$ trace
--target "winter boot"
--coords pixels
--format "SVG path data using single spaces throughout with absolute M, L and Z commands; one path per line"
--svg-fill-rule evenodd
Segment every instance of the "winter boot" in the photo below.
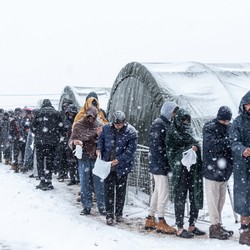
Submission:
M 42 189 L 43 190 L 45 188 L 46 184 L 45 185 L 45 180 L 41 180 L 40 183 L 35 187 L 38 189 Z
M 14 170 L 14 172 L 18 172 L 18 164 L 14 162 L 12 163 L 11 164 L 11 169 L 9 170 Z
M 5 165 L 9 165 L 10 164 L 10 160 L 8 159 L 9 158 L 5 159 Z
M 228 233 L 229 237 L 233 236 L 234 234 L 235 233 L 231 230 L 228 230 L 223 227 L 221 223 L 221 227 L 224 232 Z
M 152 230 L 156 229 L 156 224 L 157 224 L 154 216 L 148 216 L 147 218 L 146 216 L 145 229 L 146 230 Z
M 209 229 L 209 237 L 212 238 L 218 239 L 221 240 L 225 240 L 229 238 L 229 234 L 223 230 L 223 229 L 220 224 L 214 224 L 216 225 L 211 225 Z
M 239 242 L 240 244 L 244 244 L 250 246 L 250 232 L 249 228 L 245 229 L 240 229 L 240 235 Z
M 166 223 L 165 219 L 159 219 L 159 221 L 156 226 L 156 230 L 158 233 L 171 234 L 176 234 L 177 230 L 174 228 L 170 226 Z
M 45 184 L 43 188 L 41 189 L 44 191 L 50 190 L 54 189 L 54 186 L 53 186 L 51 181 L 46 181 L 45 179 Z

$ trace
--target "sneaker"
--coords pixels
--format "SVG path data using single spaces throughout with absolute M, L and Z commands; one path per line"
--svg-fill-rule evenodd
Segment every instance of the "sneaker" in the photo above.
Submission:
M 89 215 L 91 211 L 91 209 L 89 208 L 84 208 L 80 213 L 80 215 Z
M 188 239 L 189 238 L 193 238 L 194 235 L 190 232 L 184 229 L 183 229 L 180 234 L 177 234 L 176 232 L 176 236 L 179 237 Z
M 188 231 L 195 235 L 200 236 L 204 235 L 207 233 L 201 230 L 196 227 L 194 227 L 194 229 Z
M 113 218 L 112 217 L 108 217 L 106 220 L 106 224 L 110 226 L 113 225 L 114 221 L 113 223 Z

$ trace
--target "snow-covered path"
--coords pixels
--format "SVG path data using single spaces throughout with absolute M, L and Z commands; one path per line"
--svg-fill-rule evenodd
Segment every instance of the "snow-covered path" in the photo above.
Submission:
M 229 228 L 235 230 L 235 237 L 226 241 L 212 240 L 207 237 L 190 239 L 181 239 L 175 236 L 162 235 L 155 232 L 146 233 L 141 230 L 139 225 L 129 230 L 128 226 L 123 229 L 119 226 L 110 227 L 105 224 L 105 218 L 96 214 L 88 217 L 78 215 L 82 207 L 75 200 L 75 194 L 78 187 L 73 188 L 54 180 L 55 190 L 43 192 L 34 188 L 38 181 L 32 178 L 28 178 L 28 174 L 15 174 L 9 170 L 10 167 L 0 163 L 0 250 L 33 250 L 37 249 L 46 250 L 74 250 L 87 249 L 85 250 L 98 249 L 118 250 L 149 249 L 192 249 L 192 250 L 224 248 L 237 250 L 238 249 L 249 249 L 248 247 L 239 245 L 238 240 L 238 230 L 239 226 L 233 223 L 232 213 L 224 219 L 224 224 Z M 199 222 L 198 226 L 203 230 L 208 231 L 209 224 Z M 144 219 L 147 213 L 146 209 L 140 213 L 133 215 Z M 129 207 L 125 207 L 125 214 L 136 211 L 136 208 Z M 168 221 L 174 222 L 173 218 L 169 218 Z M 131 214 L 127 219 L 133 219 Z

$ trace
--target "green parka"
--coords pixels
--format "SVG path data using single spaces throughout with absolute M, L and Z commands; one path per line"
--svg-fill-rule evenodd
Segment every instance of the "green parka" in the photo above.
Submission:
M 192 171 L 194 183 L 194 198 L 197 209 L 201 209 L 203 206 L 203 184 L 202 171 L 201 150 L 200 146 L 197 140 L 194 139 L 190 126 L 191 118 L 190 114 L 184 109 L 179 109 L 170 128 L 166 138 L 167 152 L 169 162 L 172 172 L 172 182 L 173 188 L 172 199 L 177 194 L 180 178 L 182 171 L 181 171 L 185 166 L 182 165 L 181 160 L 183 156 L 183 152 L 184 152 L 194 146 L 198 147 L 198 151 L 196 151 L 197 157 L 197 163 L 191 166 Z M 189 124 L 184 124 L 183 121 L 187 119 L 189 120 Z

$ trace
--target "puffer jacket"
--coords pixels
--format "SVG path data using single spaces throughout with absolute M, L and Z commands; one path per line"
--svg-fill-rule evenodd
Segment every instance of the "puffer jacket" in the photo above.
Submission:
M 34 140 L 35 145 L 39 144 L 46 145 L 57 146 L 60 140 L 60 137 L 63 130 L 63 123 L 62 118 L 60 114 L 52 105 L 49 99 L 44 99 L 44 100 L 40 109 L 36 111 L 34 118 L 32 122 L 31 130 L 35 135 L 35 142 Z
M 106 161 L 111 161 L 117 159 L 120 163 L 114 168 L 118 176 L 126 175 L 131 172 L 134 165 L 134 160 L 137 144 L 137 132 L 133 126 L 128 123 L 126 123 L 124 127 L 118 131 L 115 128 L 113 124 L 109 123 L 103 127 L 103 129 L 98 141 L 97 147 L 101 152 L 102 159 Z
M 203 174 L 205 178 L 214 181 L 223 182 L 228 181 L 232 173 L 232 154 L 230 146 L 229 133 L 229 126 L 222 124 L 216 118 L 204 124 L 203 131 Z

